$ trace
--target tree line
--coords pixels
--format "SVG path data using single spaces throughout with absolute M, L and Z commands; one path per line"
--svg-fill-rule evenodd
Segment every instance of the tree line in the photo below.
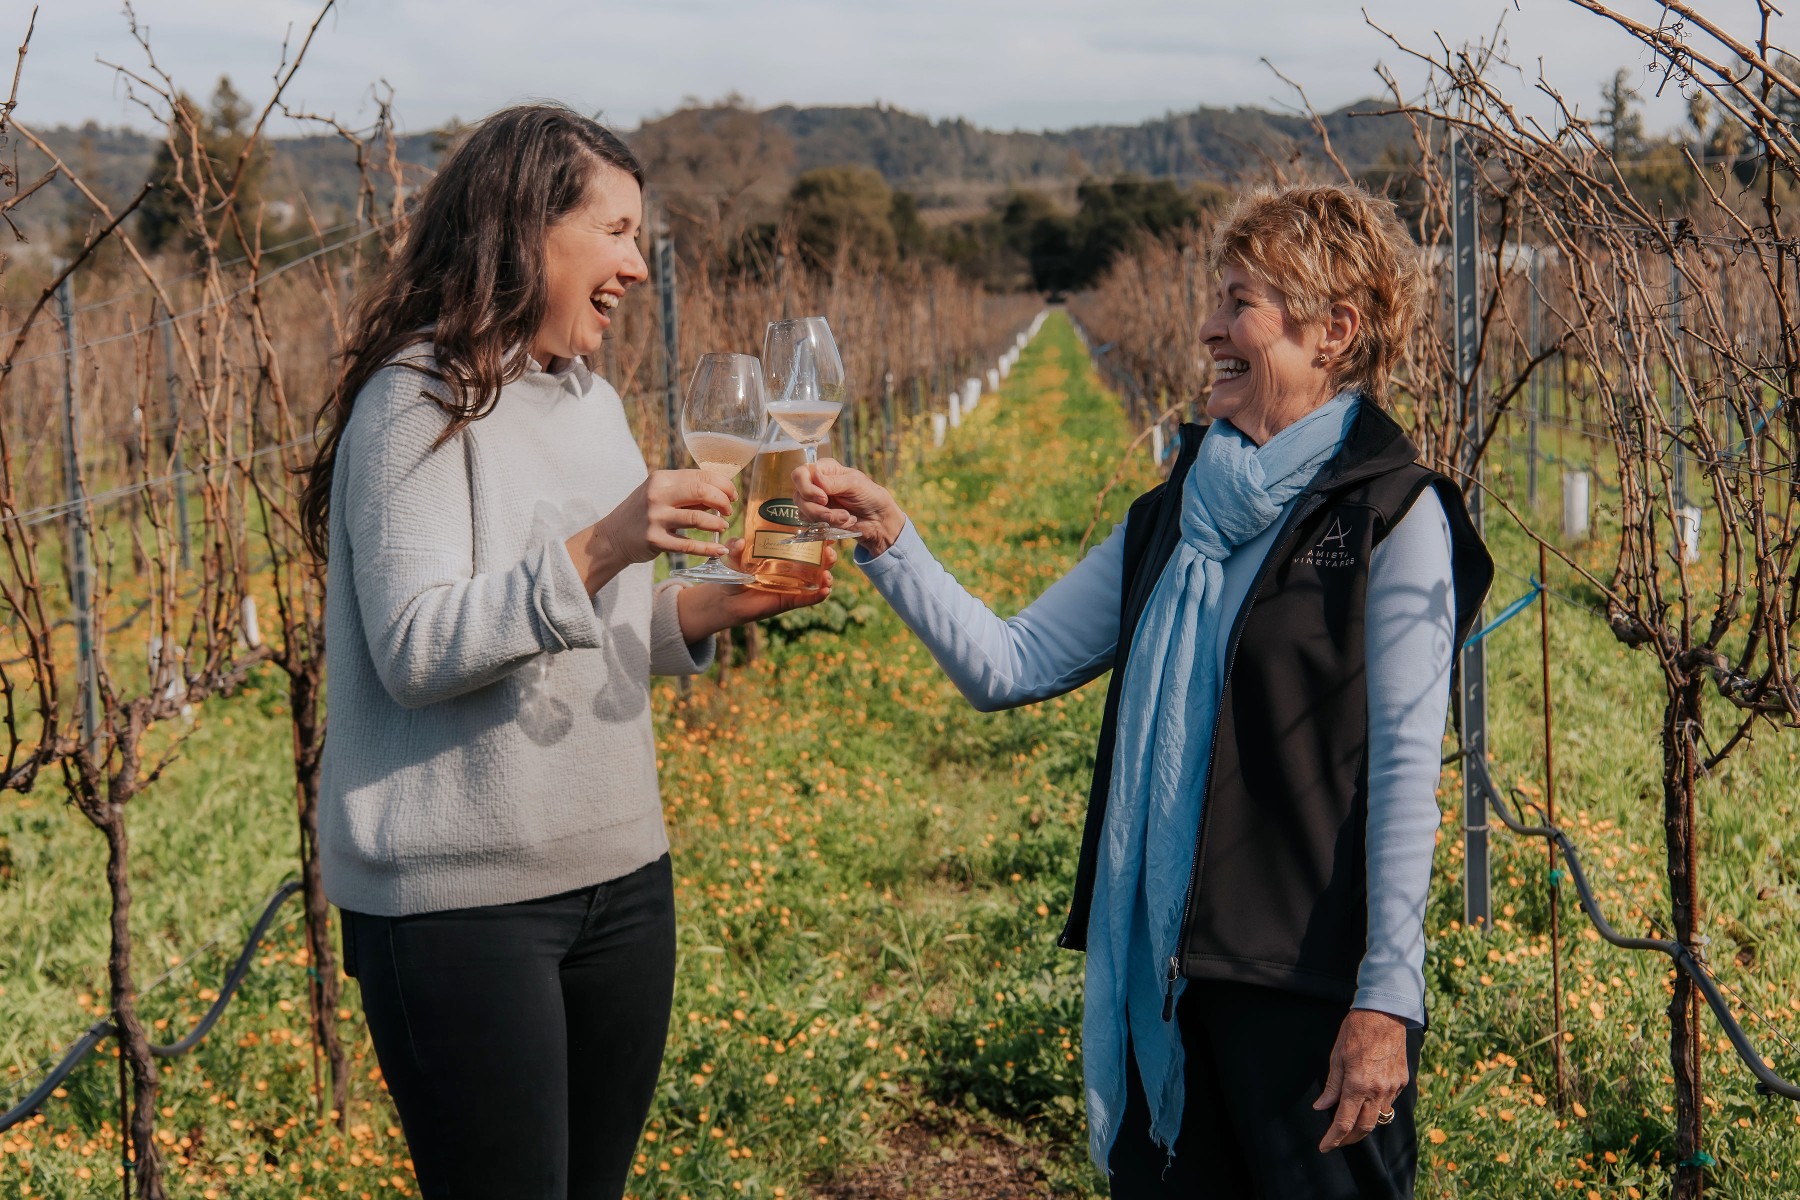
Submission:
M 853 161 L 798 170 L 793 123 L 810 110 L 756 111 L 735 95 L 712 105 L 695 104 L 639 127 L 630 139 L 650 170 L 654 222 L 674 234 L 684 259 L 711 272 L 773 272 L 791 250 L 816 269 L 844 262 L 879 267 L 909 262 L 945 263 L 990 290 L 1065 294 L 1093 287 L 1119 255 L 1149 241 L 1173 242 L 1226 204 L 1233 190 L 1225 180 L 1093 174 L 1004 187 L 971 184 L 976 204 L 948 205 L 942 184 L 916 190 L 892 184 L 889 171 Z M 300 196 L 290 175 L 314 173 L 292 165 L 275 172 L 270 142 L 250 137 L 251 110 L 228 77 L 222 77 L 205 103 L 182 93 L 174 113 L 177 136 L 158 144 L 151 173 L 154 186 L 135 217 L 140 243 L 150 250 L 190 251 L 204 237 L 217 238 L 228 253 L 242 254 L 238 230 L 255 230 L 271 266 L 304 251 L 308 232 L 336 223 L 345 198 Z M 1737 123 L 1698 90 L 1689 101 L 1685 125 L 1660 136 L 1646 133 L 1640 90 L 1624 67 L 1598 85 L 1600 106 L 1591 123 L 1636 194 L 1675 217 L 1701 198 L 1688 159 L 1724 167 L 1746 189 L 1754 184 L 1763 162 Z M 1351 171 L 1372 189 L 1392 195 L 1416 229 L 1429 219 L 1404 147 L 1395 142 Z M 1304 175 L 1323 159 L 1284 133 L 1281 143 L 1262 147 L 1265 171 Z M 433 162 L 465 128 L 454 120 L 439 129 L 405 140 L 407 156 Z M 235 195 L 191 203 L 187 184 L 237 161 Z M 931 124 L 889 108 L 875 108 L 883 130 L 899 121 L 912 146 Z M 88 232 L 71 222 L 57 240 L 59 254 L 79 245 Z M 1800 110 L 1774 97 L 1782 119 L 1800 128 Z M 834 108 L 814 117 L 834 128 L 850 119 Z M 117 153 L 91 144 L 106 131 L 84 130 L 90 153 Z M 1064 169 L 1082 171 L 1084 159 L 1073 155 Z M 916 145 L 907 178 L 919 177 Z M 1789 59 L 1780 66 L 1800 75 L 1800 63 Z M 1353 145 L 1364 153 L 1372 144 L 1366 136 Z M 1343 112 L 1321 119 L 1343 124 Z

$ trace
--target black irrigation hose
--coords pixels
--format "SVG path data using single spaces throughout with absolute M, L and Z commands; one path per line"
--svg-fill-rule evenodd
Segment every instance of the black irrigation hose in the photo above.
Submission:
M 301 891 L 302 883 L 298 880 L 290 880 L 282 885 L 269 900 L 214 1001 L 202 1018 L 188 1034 L 172 1043 L 149 1045 L 153 1057 L 164 1058 L 179 1056 L 196 1046 L 217 1022 L 249 971 L 252 959 L 277 911 L 287 899 Z
M 159 1058 L 175 1057 L 193 1049 L 215 1025 L 247 975 L 258 947 L 282 904 L 302 889 L 301 881 L 292 880 L 283 884 L 269 899 L 226 978 L 218 996 L 195 1027 L 175 1042 L 149 1045 L 152 1056 Z M 98 1044 L 117 1032 L 112 1020 L 103 1019 L 96 1022 L 66 1050 L 54 1068 L 23 1100 L 0 1116 L 0 1133 L 30 1117 L 71 1074 Z
M 99 1043 L 112 1034 L 114 1026 L 109 1019 L 103 1019 L 96 1022 L 74 1043 L 69 1047 L 55 1067 L 23 1100 L 0 1116 L 0 1134 L 33 1115 L 52 1093 Z
M 1481 756 L 1470 754 L 1465 757 L 1487 797 L 1491 809 L 1510 830 L 1522 836 L 1542 838 L 1553 842 L 1567 864 L 1583 911 L 1606 942 L 1625 950 L 1662 952 L 1696 983 L 1741 1060 L 1757 1078 L 1757 1091 L 1800 1102 L 1800 1085 L 1780 1077 L 1757 1052 L 1708 971 L 1683 944 L 1671 939 L 1632 937 L 1620 934 L 1606 919 L 1586 877 L 1576 845 L 1558 825 L 1527 826 L 1513 814 L 1501 798 Z

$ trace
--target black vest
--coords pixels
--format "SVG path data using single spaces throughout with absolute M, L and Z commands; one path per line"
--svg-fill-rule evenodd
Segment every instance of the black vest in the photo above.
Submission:
M 1295 503 L 1234 621 L 1181 941 L 1180 970 L 1186 977 L 1260 984 L 1347 1002 L 1353 997 L 1366 944 L 1367 695 L 1364 668 L 1363 622 L 1370 554 L 1428 486 L 1436 489 L 1452 529 L 1457 645 L 1466 638 L 1493 577 L 1493 565 L 1454 483 L 1417 463 L 1417 451 L 1393 419 L 1366 401 L 1342 448 Z M 1184 424 L 1178 456 L 1167 480 L 1131 505 L 1126 535 L 1119 637 L 1103 718 L 1071 912 L 1059 944 L 1085 949 L 1099 839 L 1108 805 L 1120 696 L 1134 634 L 1150 595 L 1179 540 L 1182 492 L 1206 429 Z

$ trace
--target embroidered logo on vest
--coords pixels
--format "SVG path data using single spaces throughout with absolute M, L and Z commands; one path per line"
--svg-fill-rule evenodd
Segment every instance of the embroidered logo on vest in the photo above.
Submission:
M 1340 518 L 1334 516 L 1326 532 L 1315 546 L 1308 550 L 1303 550 L 1292 560 L 1294 565 L 1311 566 L 1325 568 L 1348 567 L 1356 565 L 1355 554 L 1348 547 L 1348 540 L 1352 531 Z

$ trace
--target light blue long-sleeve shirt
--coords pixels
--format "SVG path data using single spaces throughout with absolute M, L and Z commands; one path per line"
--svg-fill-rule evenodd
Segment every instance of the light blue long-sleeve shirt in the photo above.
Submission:
M 1440 811 L 1436 799 L 1454 639 L 1451 532 L 1440 500 L 1428 488 L 1372 554 L 1365 615 L 1365 644 L 1369 731 L 1367 836 L 1368 936 L 1353 1007 L 1384 1011 L 1416 1025 L 1424 1021 L 1424 913 Z M 1124 523 L 1021 613 L 1003 621 L 937 562 L 909 520 L 895 544 L 877 558 L 856 553 L 856 562 L 973 706 L 984 712 L 1029 704 L 1073 690 L 1113 667 L 1123 584 Z M 1286 510 L 1262 534 L 1238 547 L 1223 564 L 1222 616 L 1216 644 L 1221 673 L 1236 617 L 1288 514 Z

